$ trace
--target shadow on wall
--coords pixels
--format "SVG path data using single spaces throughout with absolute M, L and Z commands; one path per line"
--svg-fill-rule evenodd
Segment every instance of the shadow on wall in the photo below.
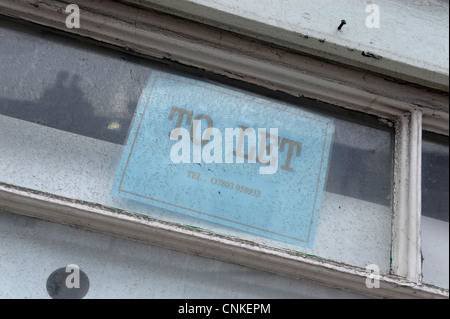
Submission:
M 90 104 L 80 86 L 81 77 L 77 74 L 69 75 L 69 72 L 61 71 L 57 75 L 54 85 L 45 89 L 37 101 L 25 101 L 5 99 L 0 99 L 0 114 L 62 130 L 85 136 L 103 140 L 123 145 L 135 110 L 138 101 L 130 101 L 118 118 L 114 118 L 115 114 L 111 112 L 111 116 L 100 116 L 95 114 L 94 106 Z

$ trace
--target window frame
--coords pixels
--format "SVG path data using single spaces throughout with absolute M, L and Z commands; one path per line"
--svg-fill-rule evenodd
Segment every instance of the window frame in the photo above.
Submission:
M 0 183 L 0 208 L 16 213 L 105 233 L 206 257 L 213 258 L 275 273 L 361 293 L 368 296 L 390 298 L 449 298 L 448 290 L 421 283 L 420 209 L 421 187 L 421 161 L 422 130 L 428 131 L 448 136 L 448 93 L 423 87 L 411 86 L 366 71 L 335 64 L 227 31 L 159 12 L 112 1 L 106 5 L 104 1 L 44 1 L 21 0 L 0 2 L 0 14 L 52 28 L 68 35 L 81 36 L 99 43 L 130 51 L 148 58 L 169 59 L 180 64 L 297 96 L 304 96 L 352 110 L 376 116 L 394 125 L 395 131 L 392 221 L 392 268 L 390 274 L 379 275 L 380 288 L 367 289 L 365 283 L 368 272 L 363 268 L 266 246 L 245 240 L 226 237 L 194 228 L 174 224 L 111 208 Z M 70 3 L 77 3 L 81 12 L 81 28 L 69 29 L 65 25 L 65 8 Z

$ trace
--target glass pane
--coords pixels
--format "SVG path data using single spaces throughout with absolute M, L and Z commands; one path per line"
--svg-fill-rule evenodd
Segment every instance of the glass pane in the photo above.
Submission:
M 142 59 L 43 31 L 1 21 L 0 26 L 0 94 L 0 182 L 16 185 L 143 214 L 162 220 L 193 226 L 230 236 L 253 240 L 269 246 L 296 251 L 362 267 L 376 263 L 382 272 L 390 272 L 391 220 L 392 130 L 375 119 L 336 110 L 333 106 L 302 98 L 294 98 L 232 82 L 215 76 L 181 71 L 178 67 Z M 170 140 L 170 128 L 178 127 L 194 133 L 193 122 L 196 117 L 205 125 L 223 123 L 222 129 L 263 124 L 260 128 L 276 128 L 279 133 L 260 138 L 267 146 L 278 144 L 276 173 L 252 174 L 244 167 L 272 167 L 270 162 L 249 163 L 251 152 L 231 156 L 234 164 L 194 162 L 177 164 L 168 156 L 178 138 Z M 245 136 L 242 146 L 249 152 L 252 140 Z M 265 151 L 258 158 L 270 159 L 271 150 L 257 147 Z M 201 141 L 204 137 L 196 133 L 186 139 Z M 237 157 L 246 158 L 242 165 L 235 161 Z M 309 242 L 298 240 L 305 233 Z M 135 188 L 134 196 L 130 188 L 119 188 L 123 185 Z M 287 235 L 287 230 L 297 232 L 294 236 Z M 132 162 L 135 170 L 127 171 Z M 183 195 L 184 187 L 190 191 Z M 166 112 L 162 118 L 158 112 Z
M 423 282 L 449 289 L 449 151 L 448 138 L 433 139 L 425 136 L 422 145 L 422 244 L 423 266 Z

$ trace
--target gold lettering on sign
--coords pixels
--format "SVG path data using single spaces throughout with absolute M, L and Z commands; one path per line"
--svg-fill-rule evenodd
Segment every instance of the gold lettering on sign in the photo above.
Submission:
M 278 136 L 278 129 L 270 129 L 269 135 L 264 128 L 258 128 L 257 134 L 254 128 L 241 125 L 234 129 L 232 128 L 225 128 L 225 146 L 224 151 L 225 163 L 233 163 L 233 157 L 235 157 L 237 163 L 244 163 L 244 159 L 251 163 L 257 163 L 265 165 L 270 167 L 260 167 L 260 174 L 272 174 L 276 172 L 278 168 L 278 164 L 279 152 L 287 154 L 284 162 L 280 167 L 283 171 L 294 172 L 293 158 L 300 157 L 302 149 L 302 143 L 288 138 Z M 169 134 L 170 139 L 177 139 L 181 142 L 173 146 L 171 153 L 171 158 L 174 163 L 190 163 L 190 147 L 187 143 L 185 136 L 189 134 L 190 140 L 193 144 L 193 163 L 201 163 L 202 158 L 205 163 L 222 163 L 223 146 L 222 141 L 223 136 L 222 132 L 213 126 L 213 120 L 208 114 L 198 114 L 194 119 L 194 112 L 174 106 L 172 106 L 168 119 L 172 121 L 175 120 L 175 128 Z M 207 128 L 202 132 L 202 120 L 206 120 Z M 181 125 L 190 126 L 190 132 L 185 128 Z M 183 155 L 178 155 L 180 150 Z M 267 170 L 261 173 L 263 169 Z

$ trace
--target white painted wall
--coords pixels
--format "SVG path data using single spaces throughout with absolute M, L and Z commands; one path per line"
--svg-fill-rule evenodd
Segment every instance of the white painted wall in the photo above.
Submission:
M 219 0 L 125 0 L 129 2 L 135 2 L 213 25 L 287 46 L 310 54 L 376 71 L 403 79 L 448 90 L 449 60 L 449 2 L 444 0 L 339 0 L 310 0 L 306 1 L 294 0 Z M 376 4 L 380 10 L 380 28 L 368 28 L 365 21 L 371 12 L 365 13 L 368 4 Z M 336 29 L 344 18 L 347 23 L 340 31 Z M 372 53 L 377 57 L 363 56 L 361 52 Z
M 69 264 L 77 264 L 89 279 L 89 289 L 85 299 L 124 299 L 179 298 L 183 299 L 198 298 L 202 299 L 217 298 L 229 299 L 240 298 L 262 299 L 267 298 L 364 298 L 364 296 L 303 281 L 275 275 L 233 264 L 227 263 L 118 238 L 41 220 L 0 211 L 0 299 L 50 299 L 46 289 L 46 282 L 52 272 Z

